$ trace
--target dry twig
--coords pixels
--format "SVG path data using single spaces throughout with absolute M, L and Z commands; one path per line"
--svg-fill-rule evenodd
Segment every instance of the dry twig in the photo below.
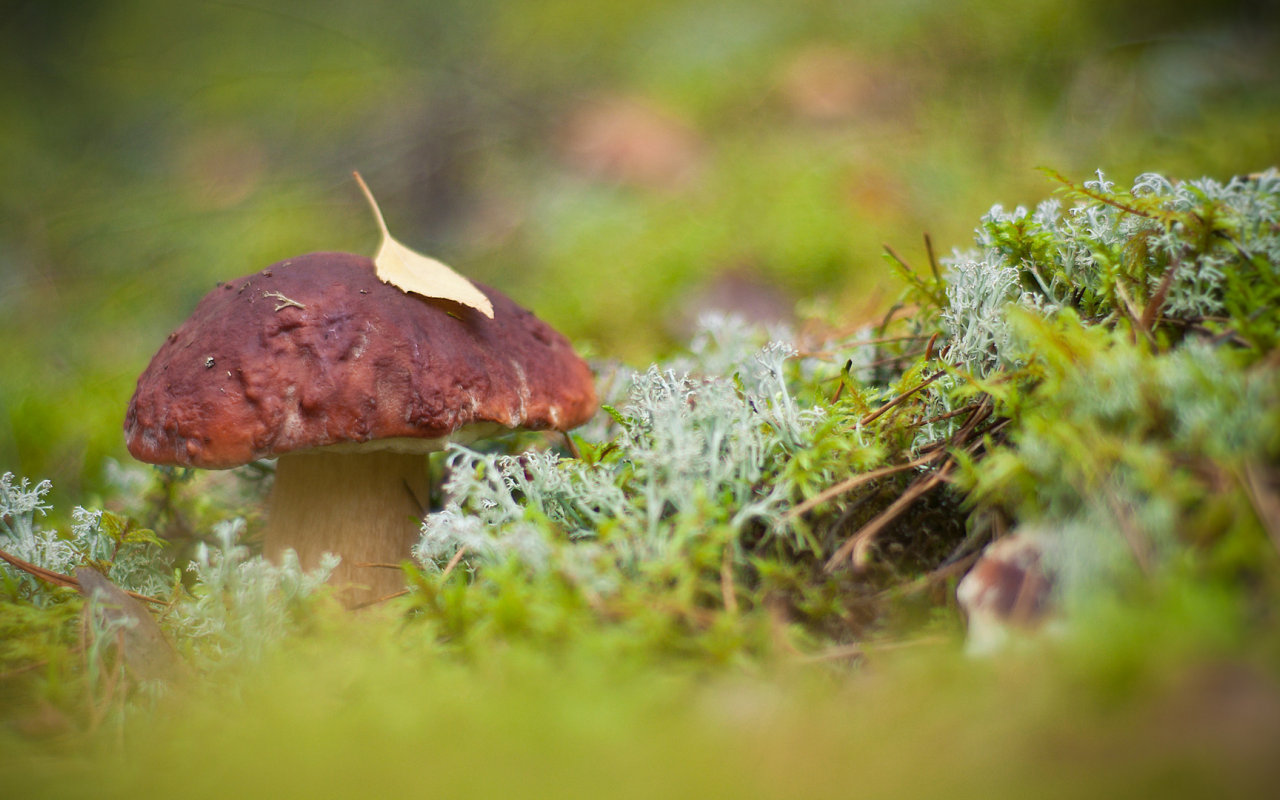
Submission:
M 862 418 L 859 422 L 860 425 L 866 425 L 878 418 L 888 411 L 895 407 L 915 393 L 929 385 L 938 378 L 945 374 L 945 370 L 940 370 L 917 386 L 899 395 L 875 411 L 870 413 Z
M 948 459 L 945 465 L 938 470 L 913 482 L 901 496 L 884 511 L 868 523 L 838 549 L 826 563 L 825 568 L 826 572 L 832 572 L 851 556 L 855 566 L 860 567 L 865 565 L 868 549 L 876 536 L 921 497 L 943 482 L 955 465 L 954 461 Z
M 74 577 L 65 575 L 48 570 L 18 558 L 0 549 L 0 559 L 15 567 L 51 584 L 81 590 L 80 582 Z M 167 605 L 165 601 L 130 591 L 125 592 L 135 599 L 161 606 Z
M 949 456 L 939 469 L 914 481 L 894 503 L 869 522 L 835 552 L 825 565 L 826 571 L 832 572 L 847 558 L 851 556 L 855 567 L 861 567 L 865 565 L 869 548 L 875 537 L 917 500 L 941 483 L 948 482 L 951 473 L 957 465 Z M 964 427 L 953 436 L 949 442 L 951 446 L 962 445 L 968 442 L 977 425 L 991 414 L 995 406 L 988 396 L 981 401 Z M 926 458 L 932 461 L 946 452 L 942 447 Z
M 817 506 L 851 490 L 876 479 L 906 471 L 932 462 L 940 456 L 940 452 L 904 464 L 883 468 L 856 475 L 830 487 L 817 495 L 788 510 L 784 515 L 784 519 L 793 519 L 808 512 Z
M 1154 324 L 1172 286 L 1175 275 L 1180 264 L 1180 260 L 1174 260 L 1169 265 L 1156 291 L 1150 299 L 1141 316 L 1139 323 L 1145 331 L 1150 332 Z
M 358 610 L 376 605 L 409 594 L 412 590 L 407 588 L 396 592 L 351 606 L 351 610 Z M 452 557 L 442 572 L 439 581 L 443 583 L 461 560 L 467 549 L 464 545 Z M 385 566 L 371 563 L 360 566 Z

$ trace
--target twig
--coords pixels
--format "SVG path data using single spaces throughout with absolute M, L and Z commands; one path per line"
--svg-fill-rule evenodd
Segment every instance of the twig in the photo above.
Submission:
M 403 568 L 400 564 L 370 562 L 354 562 L 352 566 L 367 568 L 379 568 L 399 570 Z
M 877 360 L 861 366 L 860 369 L 866 369 L 881 366 L 915 357 L 928 352 L 924 349 L 885 358 Z M 842 374 L 832 377 L 824 379 L 820 382 L 825 383 L 838 380 L 843 376 L 844 372 L 842 370 Z M 851 369 L 853 360 L 849 358 L 846 369 Z
M 926 419 L 911 423 L 912 426 L 922 426 L 945 420 L 957 416 L 968 413 L 980 407 L 980 404 L 974 404 L 949 412 Z
M 1180 260 L 1175 260 L 1170 263 L 1156 291 L 1150 299 L 1141 316 L 1140 323 L 1144 330 L 1150 331 L 1162 307 L 1173 284 L 1175 274 L 1180 264 Z
M 419 497 L 410 484 L 408 478 L 403 478 L 402 483 L 414 506 L 418 508 L 420 515 L 419 519 L 425 519 L 430 511 L 430 477 L 429 469 L 426 473 L 427 488 L 425 501 Z
M 854 644 L 830 648 L 820 652 L 799 657 L 795 659 L 800 663 L 815 663 L 846 658 L 862 658 L 866 656 L 866 652 L 860 644 Z
M 924 353 L 924 361 L 927 362 L 933 360 L 934 347 L 936 342 L 940 335 L 940 332 L 935 332 L 928 340 Z M 946 348 L 944 348 L 944 354 L 945 352 Z
M 81 585 L 76 578 L 48 570 L 18 558 L 0 549 L 0 559 L 15 567 L 51 584 L 79 590 Z M 167 605 L 166 601 L 129 591 L 125 591 L 128 595 L 136 599 L 161 606 Z
M 828 488 L 817 495 L 788 510 L 784 515 L 784 519 L 793 519 L 804 514 L 825 502 L 873 480 L 906 471 L 929 463 L 935 460 L 942 454 L 940 452 L 899 465 L 877 469 L 870 472 L 858 474 Z
M 562 434 L 568 451 L 574 459 L 581 460 L 581 455 L 577 446 L 569 432 L 565 431 Z
M 90 701 L 90 720 L 88 728 L 89 733 L 95 732 L 105 719 L 110 705 L 113 699 L 123 671 L 123 631 L 116 630 L 116 646 L 114 662 L 109 671 L 107 668 L 105 652 L 101 653 L 99 668 L 107 677 L 104 694 L 101 703 Z
M 831 531 L 840 531 L 848 521 L 864 507 L 881 496 L 888 487 L 888 484 L 881 484 L 876 488 L 867 492 L 854 502 L 850 503 L 830 527 Z
M 1233 328 L 1219 333 L 1204 325 L 1193 323 L 1185 323 L 1175 318 L 1163 317 L 1160 321 L 1169 322 L 1177 322 L 1182 324 L 1189 329 L 1197 333 L 1210 337 L 1210 342 L 1216 345 L 1219 344 L 1227 338 L 1231 338 L 1235 343 L 1243 347 L 1247 347 L 1251 346 L 1249 342 L 1238 335 Z
M 288 307 L 295 307 L 301 310 L 305 310 L 306 306 L 296 301 L 287 297 L 281 293 L 272 291 L 274 292 L 263 292 L 263 297 L 282 301 L 273 309 L 278 312 Z
M 412 590 L 407 588 L 396 592 L 351 606 L 351 610 L 358 610 L 382 603 L 409 594 Z M 440 578 L 441 583 L 445 580 L 457 565 L 467 550 L 465 545 L 455 553 L 442 572 Z M 357 564 L 357 566 L 385 566 L 377 564 Z
M 467 549 L 465 545 L 458 549 L 447 564 L 445 568 L 442 572 L 440 580 L 443 582 L 460 562 Z
M 354 611 L 369 607 L 409 594 L 411 590 L 407 588 L 398 591 L 391 594 L 353 605 L 349 608 Z
M 839 382 L 837 388 L 832 397 L 830 402 L 833 406 L 840 398 L 853 363 L 852 359 L 848 359 L 842 371 L 836 378 Z
M 79 588 L 79 583 L 72 577 L 48 570 L 18 558 L 0 549 L 0 558 L 15 567 L 51 584 L 71 588 Z
M 913 482 L 901 496 L 883 512 L 872 520 L 841 546 L 826 563 L 825 568 L 826 572 L 832 572 L 852 555 L 854 565 L 860 567 L 865 564 L 867 551 L 874 538 L 917 500 L 943 482 L 955 465 L 955 461 L 949 460 L 942 468 Z
M 929 453 L 905 464 L 885 468 L 853 476 L 829 488 L 787 511 L 784 515 L 784 519 L 792 519 L 809 511 L 818 505 L 868 482 L 875 479 L 925 465 L 935 461 L 943 455 L 946 447 L 967 442 L 977 425 L 990 416 L 995 407 L 988 396 L 977 404 L 942 415 L 935 419 L 942 419 L 970 411 L 974 414 L 950 440 L 937 442 L 929 449 Z M 1002 420 L 994 426 L 983 431 L 982 436 L 994 430 L 1007 420 Z
M 859 424 L 864 425 L 868 424 L 881 416 L 888 411 L 895 407 L 921 389 L 925 388 L 938 378 L 945 374 L 945 370 L 940 370 L 920 384 L 898 396 L 881 407 L 877 410 L 867 415 L 860 420 Z
M 1013 421 L 1007 418 L 999 420 L 980 430 L 975 432 L 971 439 L 979 439 L 988 435 L 993 434 L 1008 426 Z
M 879 335 L 884 336 L 885 332 L 893 320 L 893 318 L 897 313 L 902 312 L 905 314 L 913 314 L 919 311 L 919 305 L 907 306 L 901 303 L 897 303 L 891 307 L 884 317 L 879 327 Z
M 0 672 L 0 681 L 6 680 L 36 669 L 49 664 L 49 659 L 39 660 L 4 672 Z
M 929 262 L 935 279 L 938 283 L 942 282 L 938 263 L 931 238 L 929 234 L 925 232 L 924 237 L 924 241 Z
M 891 246 L 886 243 L 882 245 L 883 249 L 908 272 L 914 273 L 914 271 L 906 261 L 895 252 Z
M 1082 185 L 1077 185 L 1056 171 L 1049 169 L 1040 170 L 1049 177 L 1063 184 L 1068 190 L 1082 194 L 1097 201 L 1135 215 L 1146 218 L 1159 219 L 1164 217 L 1158 217 L 1154 214 L 1120 202 L 1099 191 L 1092 190 Z
M 968 441 L 976 426 L 989 417 L 994 412 L 994 403 L 989 395 L 983 398 L 976 407 L 973 415 L 951 439 L 951 445 L 964 444 Z

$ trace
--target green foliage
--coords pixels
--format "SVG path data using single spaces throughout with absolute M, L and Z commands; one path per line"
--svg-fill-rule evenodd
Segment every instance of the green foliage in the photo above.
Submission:
M 1128 570 L 1153 575 L 1187 561 L 1220 566 L 1218 577 L 1236 581 L 1243 571 L 1275 577 L 1275 561 L 1242 475 L 1275 463 L 1280 385 L 1267 357 L 1280 306 L 1271 296 L 1280 260 L 1280 181 L 1273 170 L 1255 178 L 1177 183 L 1146 174 L 1122 194 L 1102 177 L 1066 190 L 1074 205 L 1048 200 L 1033 213 L 992 208 L 976 234 L 977 249 L 942 260 L 946 270 L 921 278 L 909 272 L 906 298 L 920 309 L 897 326 L 911 332 L 871 348 L 871 330 L 822 341 L 784 362 L 790 346 L 776 343 L 750 354 L 760 340 L 731 320 L 711 318 L 673 369 L 630 374 L 628 398 L 590 429 L 587 461 L 563 458 L 550 451 L 507 456 L 455 449 L 449 458 L 448 507 L 428 519 L 417 555 L 429 573 L 458 556 L 469 572 L 448 591 L 454 603 L 419 607 L 429 619 L 456 620 L 469 592 L 499 605 L 508 593 L 526 605 L 537 595 L 610 626 L 620 617 L 602 609 L 639 591 L 658 609 L 671 597 L 683 598 L 674 618 L 702 613 L 707 632 L 729 611 L 752 615 L 777 598 L 812 631 L 840 637 L 861 635 L 867 619 L 887 612 L 859 605 L 860 592 L 947 563 L 991 534 L 995 518 L 1037 528 L 1045 535 L 1065 599 L 1120 586 Z M 878 563 L 854 578 L 826 574 L 820 564 L 904 492 L 954 460 L 959 495 L 937 497 L 905 516 L 896 513 L 872 550 Z M 921 465 L 818 504 L 808 517 L 786 512 L 850 475 L 910 461 Z M 505 632 L 550 637 L 535 625 Z M 865 351 L 881 354 L 873 369 Z
M 1008 435 L 977 463 L 970 462 L 961 479 L 973 508 L 996 507 L 1014 519 L 1046 528 L 1058 543 L 1065 590 L 1096 584 L 1100 575 L 1137 567 L 1148 573 L 1174 559 L 1189 545 L 1251 551 L 1251 568 L 1275 571 L 1263 525 L 1248 499 L 1246 470 L 1262 474 L 1275 468 L 1280 384 L 1270 360 L 1280 319 L 1280 228 L 1280 182 L 1274 169 L 1257 177 L 1172 183 L 1157 175 L 1140 176 L 1131 192 L 1118 192 L 1103 178 L 1066 189 L 1078 202 L 1064 214 L 1056 201 L 1043 202 L 1035 214 L 992 209 L 978 232 L 979 250 L 955 260 L 967 273 L 1017 283 L 995 320 L 1002 336 L 973 341 L 955 362 L 976 365 L 980 374 L 1000 370 L 1000 386 L 988 385 L 999 413 L 1011 419 Z M 941 316 L 944 330 L 961 333 L 949 318 L 967 319 L 974 301 L 961 305 L 955 296 Z
M 1061 686 L 1081 684 L 1089 707 L 1071 713 L 1105 717 L 1131 694 L 1167 679 L 1165 662 L 1248 654 L 1274 665 L 1280 566 L 1266 509 L 1279 490 L 1280 412 L 1270 287 L 1278 266 L 1274 218 L 1280 183 L 1268 172 L 1256 179 L 1175 185 L 1147 175 L 1122 194 L 1103 180 L 1069 188 L 1072 208 L 1051 200 L 1034 213 L 993 209 L 981 222 L 974 250 L 941 260 L 936 274 L 909 278 L 901 305 L 915 312 L 856 329 L 759 330 L 723 315 L 704 318 L 688 349 L 642 372 L 600 364 L 601 413 L 574 436 L 580 459 L 527 435 L 478 450 L 456 447 L 441 458 L 443 507 L 426 518 L 405 595 L 355 617 L 368 632 L 356 634 L 322 586 L 332 562 L 316 573 L 254 557 L 242 518 L 192 534 L 193 522 L 242 509 L 262 490 L 260 481 L 201 484 L 167 472 L 148 479 L 114 467 L 122 498 L 113 512 L 74 510 L 68 534 L 40 528 L 48 485 L 3 478 L 3 549 L 55 572 L 93 564 L 124 588 L 158 597 L 160 624 L 208 692 L 240 695 L 240 675 L 311 648 L 341 662 L 353 638 L 370 637 L 381 665 L 434 664 L 429 680 L 446 685 L 443 669 L 513 681 L 520 671 L 599 669 L 619 691 L 639 691 L 629 677 L 694 673 L 713 681 L 799 663 L 840 665 L 875 651 L 875 642 L 923 633 L 950 643 L 957 631 L 951 566 L 1012 525 L 1040 532 L 1068 616 L 1067 639 L 1048 644 Z M 151 696 L 130 678 L 112 635 L 75 592 L 5 566 L 6 594 L 0 598 L 0 672 L 18 715 L 47 706 L 91 734 L 106 723 L 138 725 Z M 339 682 L 359 706 L 387 701 L 356 678 Z M 285 691 L 330 693 L 329 679 L 300 678 Z M 938 672 L 921 696 L 960 697 Z M 967 669 L 948 656 L 926 662 L 950 676 Z M 160 551 L 155 528 L 186 542 Z M 367 677 L 379 670 L 363 662 L 350 668 Z

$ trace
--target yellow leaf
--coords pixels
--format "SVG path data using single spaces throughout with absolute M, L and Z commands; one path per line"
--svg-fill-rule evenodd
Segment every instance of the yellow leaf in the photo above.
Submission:
M 383 236 L 381 244 L 374 259 L 378 278 L 403 290 L 427 297 L 445 299 L 475 308 L 491 319 L 495 316 L 489 299 L 467 279 L 443 263 L 418 253 L 396 241 L 390 234 L 376 200 L 358 172 L 353 172 L 355 177 L 371 206 Z

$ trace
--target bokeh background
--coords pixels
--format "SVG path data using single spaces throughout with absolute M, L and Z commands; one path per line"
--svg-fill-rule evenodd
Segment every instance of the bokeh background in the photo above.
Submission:
M 921 265 L 926 231 L 943 251 L 968 244 L 976 221 L 992 204 L 1034 204 L 1055 188 L 1034 168 L 1046 165 L 1080 180 L 1099 167 L 1123 185 L 1145 170 L 1186 178 L 1250 173 L 1280 162 L 1280 12 L 1268 0 L 978 0 L 737 0 L 473 0 L 465 2 L 7 1 L 0 33 L 0 469 L 55 481 L 56 502 L 100 490 L 105 457 L 125 458 L 120 425 L 135 379 L 161 341 L 213 285 L 300 253 L 323 250 L 374 251 L 377 231 L 350 173 L 358 168 L 372 185 L 397 238 L 509 293 L 597 355 L 640 363 L 675 347 L 700 309 L 728 305 L 764 321 L 812 313 L 853 318 L 890 302 L 894 289 L 880 256 L 883 241 Z

